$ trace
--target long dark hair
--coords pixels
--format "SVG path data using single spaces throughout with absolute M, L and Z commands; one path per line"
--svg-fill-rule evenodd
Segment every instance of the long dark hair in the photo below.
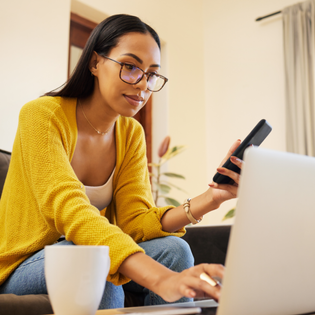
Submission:
M 94 86 L 94 76 L 91 75 L 89 68 L 89 63 L 92 57 L 93 52 L 103 55 L 107 55 L 110 51 L 110 50 L 116 46 L 120 37 L 128 33 L 133 32 L 144 33 L 142 34 L 150 33 L 160 48 L 160 39 L 156 32 L 148 25 L 140 20 L 138 17 L 124 14 L 120 14 L 118 15 L 114 15 L 109 17 L 100 23 L 92 32 L 83 50 L 82 54 L 74 71 L 69 80 L 62 86 L 60 90 L 56 89 L 45 94 L 47 96 L 53 96 L 76 97 L 84 98 L 92 94 Z

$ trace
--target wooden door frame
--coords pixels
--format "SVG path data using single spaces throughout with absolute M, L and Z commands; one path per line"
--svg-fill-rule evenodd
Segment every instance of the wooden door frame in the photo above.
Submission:
M 95 23 L 74 13 L 71 13 L 70 20 L 70 38 L 69 42 L 68 65 L 68 79 L 70 76 L 70 52 L 71 46 L 75 46 L 83 49 L 86 43 L 86 42 L 94 28 L 98 25 Z M 143 127 L 145 135 L 148 164 L 152 162 L 152 95 L 146 104 L 134 117 Z

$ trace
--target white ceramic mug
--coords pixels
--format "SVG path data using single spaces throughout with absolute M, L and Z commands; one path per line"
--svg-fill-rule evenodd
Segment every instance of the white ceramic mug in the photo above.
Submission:
M 109 250 L 109 246 L 82 246 L 78 245 L 72 246 L 65 246 L 56 245 L 45 247 L 45 275 L 47 288 L 49 296 L 55 315 L 95 315 L 98 308 L 105 289 L 106 279 L 110 268 Z

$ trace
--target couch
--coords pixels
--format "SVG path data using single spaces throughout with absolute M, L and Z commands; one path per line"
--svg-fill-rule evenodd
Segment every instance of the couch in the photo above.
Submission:
M 217 263 L 224 264 L 229 238 L 231 226 L 227 225 L 225 226 L 199 226 L 187 227 L 187 232 L 183 237 L 190 246 L 195 259 L 195 264 L 205 263 Z M 48 295 L 43 294 L 37 295 L 18 296 L 13 294 L 0 294 L 0 315 L 28 315 L 51 314 L 53 311 L 50 304 Z M 2 192 L 3 186 L 9 165 L 11 153 L 0 149 L 0 199 Z M 141 305 L 143 300 L 142 297 L 128 292 L 125 297 L 125 306 L 128 307 Z

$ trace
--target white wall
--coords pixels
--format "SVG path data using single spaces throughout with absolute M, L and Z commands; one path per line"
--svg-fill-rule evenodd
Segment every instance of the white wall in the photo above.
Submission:
M 1 92 L 0 115 L 0 148 L 11 151 L 16 131 L 19 111 L 22 105 L 46 92 L 55 88 L 64 83 L 67 77 L 68 48 L 69 30 L 70 0 L 55 0 L 51 1 L 33 0 L 29 1 L 12 0 L 0 2 L 0 38 L 1 42 L 0 59 L 0 80 Z
M 281 15 L 269 18 L 260 22 L 255 22 L 256 18 L 281 10 L 286 6 L 296 3 L 292 0 L 228 0 L 214 1 L 204 0 L 205 42 L 205 74 L 206 96 L 207 154 L 208 166 L 207 173 L 209 178 L 214 174 L 215 168 L 225 154 L 230 144 L 238 138 L 243 139 L 259 120 L 263 118 L 267 119 L 273 127 L 273 131 L 261 146 L 277 150 L 285 150 L 285 125 L 283 52 L 282 25 Z M 226 212 L 236 204 L 234 200 L 221 206 L 220 210 L 207 215 L 207 222 L 219 223 Z

